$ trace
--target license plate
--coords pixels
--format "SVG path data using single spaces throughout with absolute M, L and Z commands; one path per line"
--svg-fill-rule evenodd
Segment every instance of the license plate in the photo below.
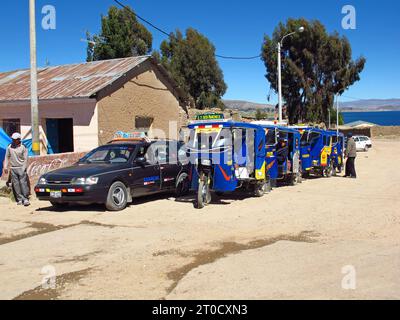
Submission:
M 50 193 L 50 197 L 53 198 L 61 198 L 62 196 L 62 195 L 61 191 L 51 191 Z

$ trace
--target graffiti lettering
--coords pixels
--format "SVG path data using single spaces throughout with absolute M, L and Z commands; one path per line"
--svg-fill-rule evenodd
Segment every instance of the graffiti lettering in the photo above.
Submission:
M 66 166 L 69 161 L 67 160 L 69 159 L 55 159 L 48 163 L 46 163 L 34 162 L 29 165 L 27 170 L 30 177 L 33 177 L 40 176 L 48 172 L 62 168 Z

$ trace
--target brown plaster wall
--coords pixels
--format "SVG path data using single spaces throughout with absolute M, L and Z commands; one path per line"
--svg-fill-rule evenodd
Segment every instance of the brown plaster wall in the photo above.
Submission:
M 106 143 L 111 140 L 117 131 L 131 132 L 135 130 L 135 117 L 150 117 L 154 119 L 149 135 L 150 137 L 169 138 L 176 138 L 180 127 L 186 125 L 188 117 L 185 107 L 181 105 L 177 97 L 174 93 L 174 89 L 162 74 L 149 63 L 144 63 L 135 72 L 132 78 L 120 88 L 106 96 L 100 98 L 98 102 L 98 113 L 99 145 Z M 169 125 L 173 127 L 169 131 Z

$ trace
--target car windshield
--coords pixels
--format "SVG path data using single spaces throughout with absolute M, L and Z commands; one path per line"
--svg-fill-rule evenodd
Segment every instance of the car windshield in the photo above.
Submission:
M 121 163 L 127 163 L 135 150 L 135 146 L 125 146 L 111 145 L 107 145 L 98 148 L 92 151 L 79 161 L 82 163 L 108 163 L 112 164 Z

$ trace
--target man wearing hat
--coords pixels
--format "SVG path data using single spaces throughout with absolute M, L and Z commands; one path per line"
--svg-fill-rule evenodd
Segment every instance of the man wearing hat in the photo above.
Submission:
M 28 182 L 27 170 L 28 152 L 27 148 L 21 143 L 21 134 L 17 133 L 14 133 L 11 138 L 12 138 L 12 143 L 7 147 L 4 163 L 4 173 L 7 175 L 9 172 L 9 166 L 11 169 L 11 179 L 13 187 L 15 192 L 17 204 L 20 205 L 29 206 L 29 196 L 30 192 Z
M 357 156 L 356 145 L 351 133 L 348 136 L 347 146 L 345 152 L 345 156 L 347 159 L 346 164 L 345 177 L 357 178 L 356 172 L 355 165 L 355 160 Z

